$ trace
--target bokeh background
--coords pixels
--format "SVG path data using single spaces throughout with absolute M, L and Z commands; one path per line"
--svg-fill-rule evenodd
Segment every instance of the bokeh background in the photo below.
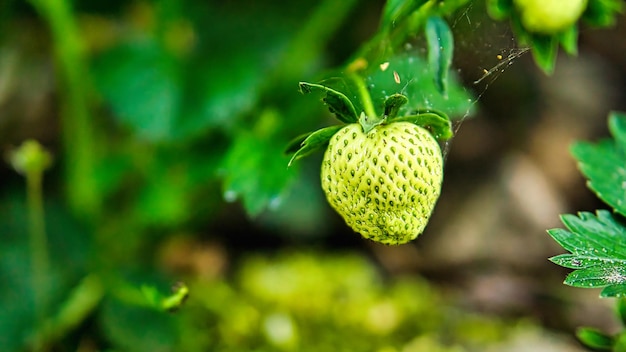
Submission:
M 441 197 L 426 232 L 408 245 L 386 246 L 367 241 L 351 231 L 326 203 L 319 185 L 320 152 L 288 168 L 283 149 L 291 137 L 335 122 L 318 97 L 300 95 L 298 81 L 319 81 L 333 76 L 376 31 L 384 1 L 148 1 L 6 1 L 0 4 L 0 149 L 7 156 L 26 139 L 36 139 L 53 154 L 54 163 L 44 176 L 45 218 L 50 263 L 44 282 L 33 281 L 25 179 L 5 161 L 0 166 L 0 350 L 105 351 L 580 351 L 573 330 L 584 324 L 615 332 L 613 301 L 598 299 L 598 292 L 562 286 L 566 271 L 546 259 L 562 252 L 544 230 L 560 226 L 559 214 L 605 208 L 588 189 L 567 149 L 576 140 L 595 140 L 607 136 L 606 119 L 609 110 L 626 110 L 626 17 L 607 30 L 582 27 L 577 58 L 560 53 L 553 76 L 545 76 L 528 55 L 520 52 L 508 24 L 488 18 L 483 1 L 472 1 L 449 20 L 456 41 L 454 68 L 461 87 L 473 98 L 467 114 L 456 117 L 456 136 L 446 147 L 445 180 Z M 172 313 L 159 305 L 178 281 L 190 288 L 189 299 Z M 37 296 L 44 296 L 45 319 L 38 319 Z M 484 73 L 504 62 L 494 72 L 477 83 Z M 424 45 L 417 34 L 412 46 Z

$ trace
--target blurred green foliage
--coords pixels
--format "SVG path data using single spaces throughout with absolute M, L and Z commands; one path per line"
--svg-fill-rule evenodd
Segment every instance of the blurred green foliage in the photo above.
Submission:
M 379 112 L 387 97 L 399 92 L 409 96 L 408 110 L 437 109 L 459 120 L 472 114 L 473 101 L 453 71 L 442 70 L 451 64 L 452 40 L 434 40 L 447 20 L 471 1 L 391 1 L 387 3 L 325 0 L 321 1 L 125 1 L 14 0 L 0 3 L 1 57 L 18 58 L 0 62 L 29 73 L 34 66 L 50 75 L 26 84 L 27 90 L 50 89 L 50 106 L 34 99 L 24 105 L 42 105 L 46 115 L 32 122 L 15 115 L 7 126 L 19 126 L 51 148 L 54 164 L 33 194 L 28 183 L 3 169 L 0 193 L 0 332 L 0 350 L 108 351 L 307 350 L 451 351 L 474 350 L 503 339 L 515 328 L 499 321 L 456 311 L 435 289 L 416 277 L 388 281 L 360 255 L 292 254 L 268 258 L 246 252 L 273 236 L 264 236 L 263 230 L 296 244 L 327 236 L 328 210 L 316 186 L 317 165 L 303 163 L 290 167 L 282 149 L 294 135 L 325 125 L 330 115 L 314 100 L 299 95 L 297 82 L 304 80 L 327 83 L 354 100 L 355 90 L 343 77 L 346 72 L 358 74 L 364 81 Z M 171 240 L 187 233 L 198 240 L 177 257 L 192 259 L 192 251 L 206 242 L 229 243 L 234 249 L 232 276 L 218 266 L 221 253 L 205 256 L 214 272 L 183 275 L 158 259 Z M 22 134 L 0 130 L 0 145 L 19 144 Z M 168 286 L 184 278 L 190 290 L 188 304 L 180 286 L 170 294 Z M 257 233 L 241 234 L 236 226 L 256 220 Z M 433 15 L 439 20 L 428 40 L 422 32 Z M 429 59 L 440 67 L 429 67 L 427 50 L 443 50 Z M 17 74 L 9 76 L 8 87 L 21 86 L 15 82 Z M 44 242 L 46 253 L 31 250 Z M 381 17 L 379 26 L 370 19 Z
M 243 350 L 258 351 L 425 351 L 450 351 L 481 350 L 505 339 L 524 326 L 462 312 L 446 303 L 446 298 L 422 279 L 417 277 L 399 277 L 386 282 L 374 265 L 360 255 L 352 253 L 304 252 L 291 249 L 272 255 L 250 255 L 234 270 L 232 283 L 220 279 L 196 281 L 190 285 L 192 294 L 186 306 L 180 312 L 184 338 L 178 342 L 184 350 L 221 351 Z M 121 344 L 137 343 L 132 336 L 115 335 Z M 215 325 L 185 325 L 190 321 L 215 322 Z M 144 335 L 143 329 L 129 328 L 124 333 Z
M 165 312 L 183 303 L 187 290 L 168 293 L 167 282 L 178 280 L 155 267 L 154 259 L 164 240 L 179 232 L 205 233 L 220 216 L 235 224 L 243 216 L 260 218 L 278 234 L 296 241 L 299 234 L 323 237 L 327 209 L 312 182 L 299 172 L 308 165 L 287 166 L 289 158 L 283 154 L 285 143 L 295 135 L 323 124 L 328 115 L 314 99 L 301 98 L 297 90 L 299 81 L 329 79 L 345 84 L 342 76 L 353 62 L 366 63 L 357 70 L 374 95 L 376 108 L 380 110 L 386 97 L 402 91 L 413 98 L 411 109 L 439 107 L 456 118 L 469 113 L 470 97 L 459 85 L 454 75 L 446 73 L 453 44 L 445 44 L 447 59 L 437 81 L 419 50 L 405 48 L 405 44 L 420 33 L 429 15 L 448 16 L 466 1 L 447 7 L 434 7 L 428 2 L 390 2 L 377 33 L 361 34 L 356 42 L 347 28 L 363 24 L 359 17 L 365 10 L 377 12 L 381 9 L 352 1 L 307 1 L 292 3 L 272 1 L 215 2 L 185 1 L 81 2 L 33 0 L 3 4 L 0 40 L 13 44 L 18 56 L 22 54 L 20 30 L 36 23 L 34 41 L 54 67 L 59 133 L 43 142 L 53 146 L 55 164 L 42 182 L 43 168 L 37 170 L 35 193 L 16 179 L 2 189 L 0 204 L 0 274 L 5 288 L 0 296 L 1 347 L 2 351 L 101 349 L 144 351 L 175 350 L 290 349 L 321 346 L 390 345 L 440 346 L 437 337 L 423 336 L 412 329 L 427 329 L 432 322 L 403 327 L 400 335 L 393 334 L 410 315 L 432 307 L 421 306 L 412 299 L 391 296 L 420 294 L 422 284 L 405 284 L 392 288 L 393 295 L 383 298 L 386 287 L 372 269 L 357 258 L 324 260 L 319 268 L 314 257 L 299 257 L 279 269 L 303 279 L 265 283 L 261 279 L 270 264 L 259 258 L 248 260 L 235 284 L 226 279 L 190 285 L 192 301 L 178 313 Z M 370 304 L 374 313 L 399 315 L 383 326 L 363 315 L 362 306 Z M 238 243 L 240 234 L 213 232 L 208 237 Z M 310 289 L 313 302 L 298 307 L 299 296 Z M 33 126 L 30 132 L 34 138 L 49 130 L 48 126 Z M 348 316 L 332 303 L 336 298 L 345 301 Z M 322 279 L 334 265 L 339 269 L 328 282 Z M 381 75 L 379 65 L 390 61 L 389 74 Z M 448 86 L 449 101 L 435 84 Z M 399 304 L 417 305 L 405 313 Z M 401 76 L 402 84 L 395 83 L 392 71 Z M 336 334 L 335 328 L 346 329 L 348 335 Z

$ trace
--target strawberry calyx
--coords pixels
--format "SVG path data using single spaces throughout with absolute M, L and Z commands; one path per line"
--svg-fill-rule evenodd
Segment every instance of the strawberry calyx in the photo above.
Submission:
M 386 118 L 384 115 L 380 117 L 375 116 L 371 117 L 365 114 L 365 112 L 361 112 L 361 114 L 358 121 L 361 126 L 364 133 L 366 134 L 370 132 L 373 128 L 386 122 Z
M 375 127 L 379 125 L 387 123 L 387 121 L 394 119 L 398 115 L 400 108 L 408 102 L 408 98 L 401 94 L 397 93 L 388 97 L 385 101 L 383 105 L 384 110 L 383 115 L 379 117 L 375 116 L 374 117 L 368 116 L 365 112 L 361 112 L 361 114 L 358 121 L 361 125 L 364 133 L 368 133 Z
M 297 137 L 290 142 L 285 152 L 288 154 L 294 153 L 288 164 L 289 167 L 293 162 L 310 154 L 319 148 L 326 145 L 335 133 L 341 129 L 346 125 L 335 125 L 327 127 Z
M 365 135 L 378 126 L 398 122 L 409 122 L 425 128 L 437 139 L 443 141 L 450 139 L 453 135 L 450 120 L 446 114 L 440 111 L 432 109 L 421 109 L 410 111 L 402 111 L 402 107 L 408 102 L 408 98 L 402 94 L 396 93 L 386 98 L 383 104 L 383 115 L 376 115 L 369 93 L 366 89 L 358 89 L 366 109 L 357 116 L 355 106 L 346 95 L 332 88 L 319 84 L 300 82 L 299 86 L 302 94 L 308 94 L 314 92 L 320 92 L 324 93 L 322 100 L 328 107 L 329 111 L 343 124 L 330 126 L 300 135 L 290 141 L 285 150 L 286 154 L 293 154 L 289 166 L 295 161 L 309 155 L 318 149 L 327 145 L 331 138 L 340 130 L 350 124 L 359 123 Z M 363 82 L 359 79 L 358 83 Z
M 399 112 L 401 107 L 407 103 L 408 103 L 408 98 L 404 95 L 396 93 L 387 98 L 384 103 L 384 109 L 383 116 L 387 119 L 392 119 L 396 117 Z

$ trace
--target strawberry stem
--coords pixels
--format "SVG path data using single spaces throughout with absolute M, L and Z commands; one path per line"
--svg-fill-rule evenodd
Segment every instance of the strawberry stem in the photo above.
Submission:
M 353 73 L 348 76 L 352 80 L 356 87 L 364 110 L 361 114 L 358 121 L 361 125 L 365 134 L 372 130 L 375 126 L 379 125 L 385 122 L 386 116 L 378 116 L 375 111 L 371 96 L 362 78 L 356 74 Z
M 364 109 L 365 114 L 370 118 L 376 118 L 377 116 L 370 94 L 362 78 L 356 74 L 353 73 L 348 76 L 353 82 L 356 86 L 360 99 Z

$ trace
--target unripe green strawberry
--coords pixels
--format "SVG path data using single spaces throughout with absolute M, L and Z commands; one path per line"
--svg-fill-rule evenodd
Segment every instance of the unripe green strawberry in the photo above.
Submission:
M 351 228 L 366 238 L 386 244 L 402 244 L 414 239 L 424 230 L 440 193 L 443 176 L 443 163 L 441 150 L 435 138 L 425 129 L 409 122 L 394 122 L 376 126 L 365 134 L 361 125 L 357 123 L 349 124 L 332 136 L 324 156 L 321 172 L 322 187 L 330 204 L 344 219 Z
M 554 34 L 564 30 L 578 21 L 587 6 L 587 0 L 514 0 L 515 5 L 519 9 L 523 26 L 530 32 L 545 34 Z

